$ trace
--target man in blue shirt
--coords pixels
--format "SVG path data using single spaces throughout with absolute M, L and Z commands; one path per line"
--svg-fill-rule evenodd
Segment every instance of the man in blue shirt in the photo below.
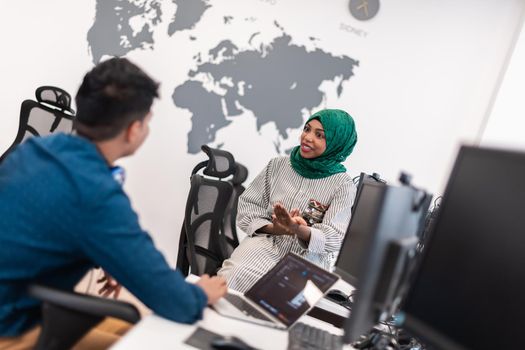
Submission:
M 156 249 L 149 235 L 140 227 L 137 216 L 121 186 L 111 173 L 116 160 L 133 154 L 147 137 L 152 116 L 150 109 L 154 98 L 158 97 L 158 84 L 127 59 L 113 58 L 98 65 L 86 74 L 76 96 L 77 112 L 75 124 L 77 135 L 60 134 L 48 137 L 29 139 L 8 156 L 0 166 L 0 346 L 5 339 L 16 340 L 37 329 L 40 321 L 40 306 L 38 301 L 27 296 L 26 289 L 29 284 L 38 283 L 63 289 L 71 290 L 90 268 L 100 266 L 157 314 L 177 322 L 192 323 L 201 318 L 203 307 L 214 302 L 226 293 L 225 281 L 221 278 L 204 276 L 196 285 L 186 283 L 181 273 L 170 268 L 162 254 Z

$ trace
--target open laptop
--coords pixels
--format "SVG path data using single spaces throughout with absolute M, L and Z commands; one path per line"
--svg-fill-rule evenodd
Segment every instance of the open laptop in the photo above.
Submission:
M 243 295 L 229 293 L 218 301 L 212 307 L 221 315 L 280 329 L 289 329 L 298 319 L 312 308 L 338 280 L 338 276 L 317 266 L 293 253 L 289 253 Z

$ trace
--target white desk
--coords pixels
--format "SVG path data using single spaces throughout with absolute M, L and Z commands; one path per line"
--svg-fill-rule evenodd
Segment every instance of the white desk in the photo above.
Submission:
M 171 349 L 196 349 L 183 343 L 199 326 L 222 335 L 235 335 L 253 347 L 260 349 L 276 350 L 287 348 L 288 338 L 288 332 L 258 325 L 221 316 L 211 308 L 205 308 L 202 320 L 192 325 L 187 325 L 173 322 L 155 315 L 145 317 L 134 327 L 117 343 L 110 349 L 115 350 Z M 332 333 L 342 335 L 344 331 L 329 324 L 306 315 L 301 318 L 301 322 L 326 330 Z M 334 287 L 347 292 L 351 287 L 340 280 Z M 337 310 L 337 305 L 335 307 L 331 310 Z M 188 280 L 194 280 L 191 276 Z M 348 346 L 344 348 L 353 349 Z M 344 309 L 339 306 L 339 310 Z
M 110 349 L 115 350 L 171 349 L 196 349 L 183 343 L 193 332 L 199 326 L 222 335 L 235 335 L 253 347 L 260 349 L 276 350 L 287 348 L 288 336 L 287 331 L 261 326 L 221 316 L 208 307 L 204 313 L 204 319 L 193 325 L 184 325 L 167 320 L 155 315 L 146 316 L 116 344 Z M 300 321 L 342 336 L 342 330 L 334 327 L 329 324 L 315 319 L 305 315 Z

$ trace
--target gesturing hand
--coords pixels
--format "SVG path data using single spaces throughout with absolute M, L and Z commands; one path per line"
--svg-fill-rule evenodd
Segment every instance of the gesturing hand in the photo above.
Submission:
M 292 218 L 292 220 L 300 226 L 308 226 L 306 221 L 301 215 L 299 209 L 298 210 L 297 208 L 290 211 L 290 215 Z
M 296 235 L 297 237 L 305 242 L 309 242 L 311 233 L 311 231 L 306 222 L 300 215 L 298 209 L 294 209 L 289 213 L 280 202 L 274 205 L 274 211 L 272 215 L 272 224 L 273 233 L 281 235 Z
M 296 216 L 292 216 L 284 207 L 281 203 L 275 203 L 273 210 L 272 219 L 275 233 L 283 235 L 295 235 L 298 225 L 299 227 L 298 211 L 297 209 L 293 210 L 291 214 L 296 214 Z
M 122 286 L 115 280 L 105 271 L 103 271 L 103 275 L 99 280 L 98 278 L 97 283 L 104 283 L 104 285 L 99 289 L 98 294 L 100 294 L 104 297 L 109 297 L 112 293 L 114 299 L 117 299 L 120 293 Z

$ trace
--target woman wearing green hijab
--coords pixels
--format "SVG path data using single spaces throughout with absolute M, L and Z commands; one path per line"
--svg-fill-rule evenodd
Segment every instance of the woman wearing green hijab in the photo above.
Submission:
M 294 148 L 289 156 L 278 157 L 271 160 L 265 168 L 253 181 L 239 199 L 237 225 L 248 235 L 224 263 L 218 274 L 226 278 L 230 288 L 243 292 L 247 290 L 282 258 L 289 252 L 299 255 L 325 268 L 329 268 L 334 264 L 349 222 L 356 189 L 342 162 L 350 155 L 357 141 L 357 136 L 354 121 L 350 115 L 344 111 L 336 109 L 325 109 L 313 114 L 306 122 L 300 138 L 300 145 Z

